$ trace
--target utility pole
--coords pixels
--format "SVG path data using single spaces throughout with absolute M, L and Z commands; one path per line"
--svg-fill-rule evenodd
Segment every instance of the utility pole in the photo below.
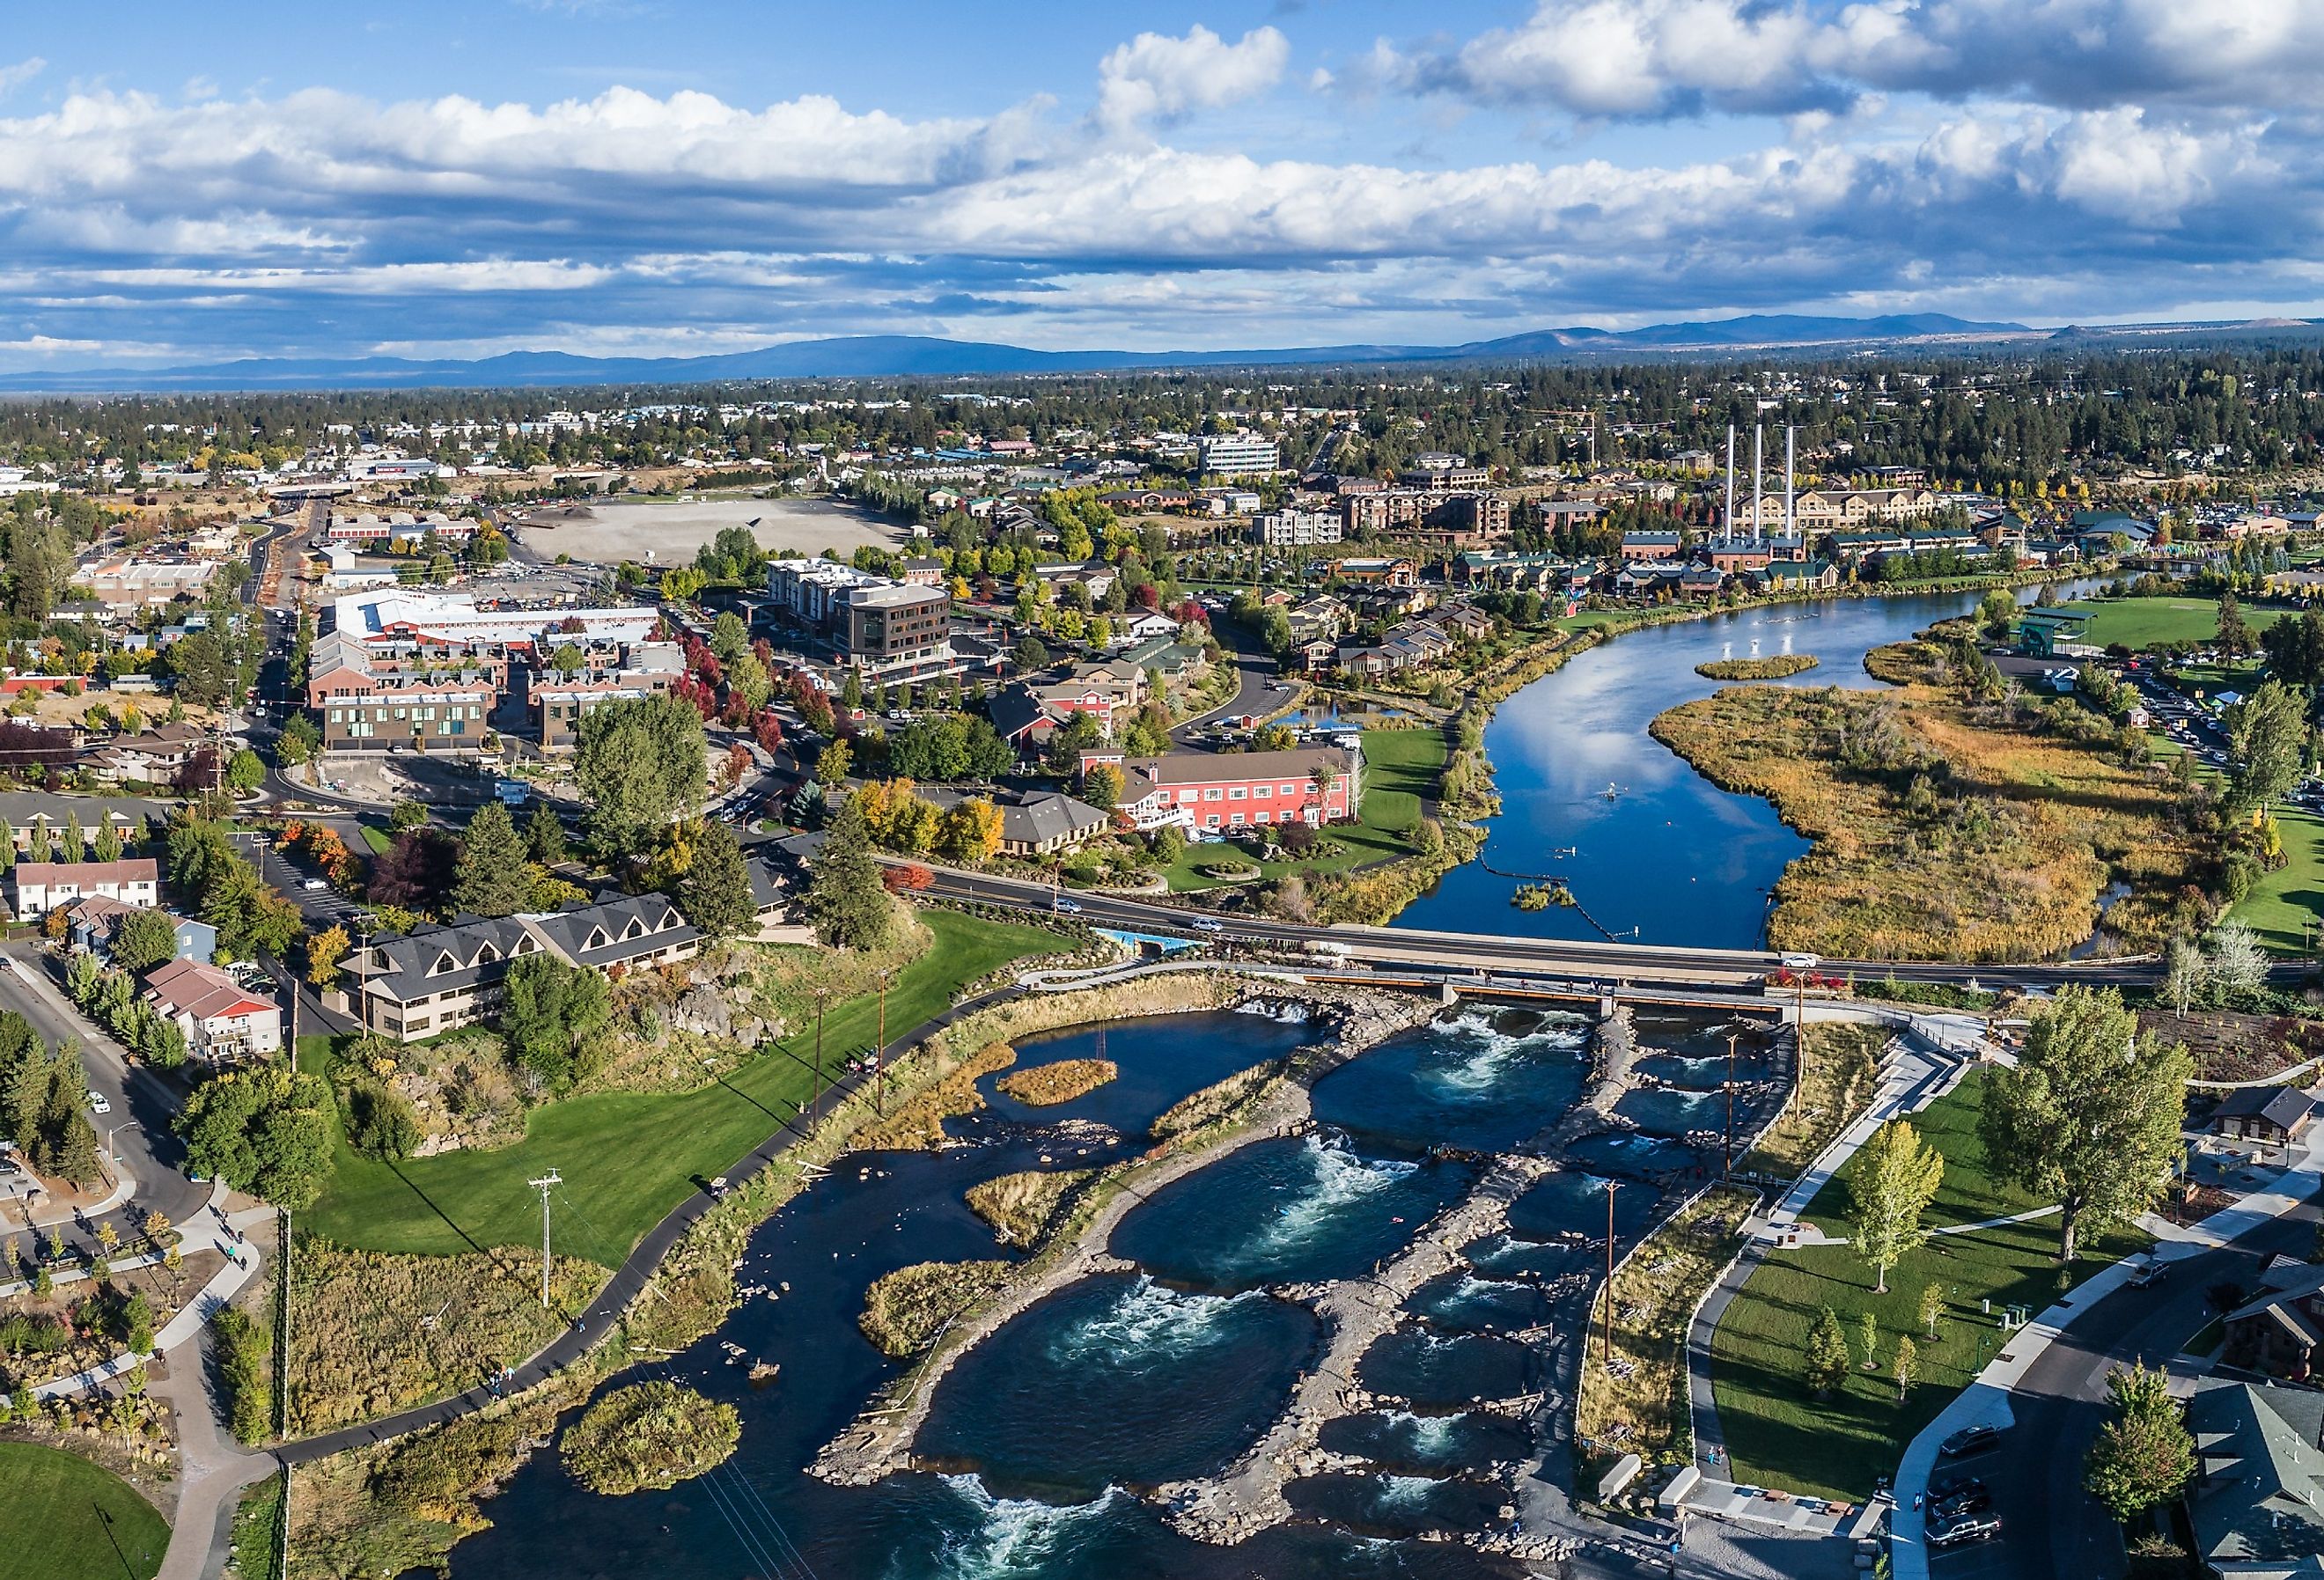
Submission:
M 816 1020 L 814 1060 L 814 1085 L 812 1098 L 811 1123 L 819 1124 L 820 1093 L 823 1083 L 821 1058 L 823 1049 L 825 995 L 819 993 L 816 996 Z
M 549 1191 L 562 1183 L 560 1173 L 553 1168 L 546 1176 L 530 1179 L 529 1184 L 540 1192 L 542 1207 L 542 1235 L 541 1305 L 545 1310 L 550 1307 L 550 1281 L 551 1261 L 549 1211 Z
M 1602 1326 L 1601 1366 L 1610 1366 L 1610 1340 L 1614 1298 L 1615 1254 L 1615 1196 L 1619 1183 L 1609 1178 L 1607 1182 L 1607 1266 L 1604 1296 L 1604 1316 Z

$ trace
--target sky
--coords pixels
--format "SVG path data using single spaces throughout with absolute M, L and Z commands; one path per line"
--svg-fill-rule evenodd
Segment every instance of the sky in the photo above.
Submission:
M 915 333 L 1057 349 L 1213 349 L 1380 342 L 1443 345 L 1570 324 L 1614 328 L 1759 311 L 1937 313 L 2043 324 L 2324 314 L 2324 0 L 1213 0 L 1198 5 L 622 0 L 410 0 L 373 8 L 248 0 L 230 11 L 117 0 L 101 5 L 11 7 L 0 35 L 0 369 L 163 365 L 254 356 L 481 356 L 515 350 L 683 356 L 833 335 Z

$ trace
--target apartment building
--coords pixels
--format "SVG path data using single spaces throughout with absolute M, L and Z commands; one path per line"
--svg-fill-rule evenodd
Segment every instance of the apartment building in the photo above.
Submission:
M 579 721 L 595 708 L 610 701 L 641 698 L 670 691 L 684 674 L 683 652 L 675 643 L 647 643 L 630 648 L 618 666 L 567 674 L 548 670 L 534 675 L 529 699 L 537 742 L 545 752 L 560 753 L 576 748 Z
M 1357 753 L 1333 748 L 1309 748 L 1286 751 L 1238 753 L 1177 752 L 1153 757 L 1128 758 L 1120 753 L 1093 753 L 1083 755 L 1083 769 L 1104 762 L 1120 767 L 1126 784 L 1119 807 L 1141 831 L 1175 824 L 1197 833 L 1217 833 L 1255 825 L 1304 822 L 1313 826 L 1355 817 L 1360 806 L 1360 758 Z
M 267 1058 L 279 1052 L 282 1045 L 281 1008 L 272 999 L 250 992 L 226 971 L 199 960 L 180 957 L 154 969 L 145 977 L 143 997 L 185 1033 L 189 1053 L 213 1063 Z
M 1198 468 L 1202 473 L 1234 476 L 1272 474 L 1279 469 L 1279 449 L 1276 441 L 1247 434 L 1206 438 L 1198 444 Z
M 106 862 L 87 861 L 66 863 L 19 862 L 13 870 L 14 915 L 20 919 L 36 919 L 51 910 L 84 897 L 100 896 L 143 908 L 157 908 L 160 903 L 158 865 L 154 859 L 140 857 Z
M 1272 547 L 1306 547 L 1335 543 L 1343 541 L 1342 516 L 1330 512 L 1286 509 L 1261 513 L 1255 520 L 1251 531 L 1252 541 Z
M 332 699 L 322 709 L 324 750 L 380 751 L 396 748 L 442 750 L 480 747 L 490 730 L 489 716 L 497 700 L 497 691 L 475 678 L 422 675 L 382 676 L 373 690 Z
M 805 631 L 832 652 L 840 666 L 856 670 L 866 683 L 917 681 L 953 673 L 957 664 L 949 642 L 950 599 L 943 587 L 910 586 L 827 560 L 777 560 L 769 568 L 769 594 L 784 623 Z

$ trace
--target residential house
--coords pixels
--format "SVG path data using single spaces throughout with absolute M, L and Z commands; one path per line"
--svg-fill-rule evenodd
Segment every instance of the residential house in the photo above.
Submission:
M 1175 617 L 1157 611 L 1146 611 L 1112 618 L 1112 624 L 1119 637 L 1132 644 L 1152 641 L 1158 638 L 1176 640 L 1179 624 Z
M 1404 588 L 1417 587 L 1419 568 L 1414 560 L 1398 558 L 1354 558 L 1338 560 L 1333 568 L 1339 578 L 1349 583 Z
M 2324 1544 L 2324 1391 L 2209 1378 L 2199 1380 L 2187 1406 L 2186 1425 L 2195 1439 L 2197 1474 L 2183 1496 L 2198 1557 L 2207 1575 L 2227 1580 L 2314 1580 Z
M 1014 791 L 1002 790 L 980 793 L 1000 811 L 999 854 L 1018 859 L 1038 859 L 1074 848 L 1103 833 L 1112 823 L 1110 816 L 1093 806 L 1056 791 Z M 918 794 L 945 809 L 970 797 L 970 792 L 923 788 Z
M 112 939 L 124 921 L 150 909 L 103 895 L 92 895 L 69 902 L 72 947 L 105 956 L 110 954 Z M 205 922 L 163 911 L 171 919 L 176 937 L 175 957 L 208 963 L 214 958 L 217 940 L 216 929 Z
M 139 857 L 106 862 L 87 861 L 69 863 L 18 862 L 10 874 L 14 887 L 14 909 L 16 918 L 33 920 L 52 909 L 84 897 L 99 896 L 145 908 L 159 907 L 159 866 L 153 858 Z
M 2324 1341 L 2324 1269 L 2285 1258 L 2262 1270 L 2261 1289 L 2222 1318 L 2222 1361 L 2231 1367 L 2303 1383 L 2316 1382 Z
M 244 988 L 229 974 L 204 961 L 180 957 L 152 970 L 145 977 L 143 995 L 165 1018 L 181 1028 L 190 1053 L 215 1064 L 246 1058 L 264 1058 L 278 1053 L 282 1047 L 281 1012 L 275 1001 Z
M 88 750 L 82 761 L 101 781 L 115 783 L 174 783 L 206 749 L 215 745 L 210 737 L 192 725 L 166 723 L 130 735 L 116 735 Z
M 1166 685 L 1175 686 L 1197 682 L 1208 672 L 1212 665 L 1205 647 L 1198 642 L 1181 642 L 1173 638 L 1157 638 L 1140 643 L 1120 654 L 1117 661 L 1135 668 L 1143 672 L 1157 672 Z
M 1120 808 L 1140 831 L 1174 824 L 1202 834 L 1260 824 L 1302 821 L 1314 825 L 1354 818 L 1360 808 L 1360 754 L 1335 748 L 1306 748 L 1286 751 L 1236 753 L 1175 752 L 1156 757 L 1127 758 L 1119 753 L 1084 753 L 1083 769 L 1102 761 L 1120 766 L 1126 782 Z

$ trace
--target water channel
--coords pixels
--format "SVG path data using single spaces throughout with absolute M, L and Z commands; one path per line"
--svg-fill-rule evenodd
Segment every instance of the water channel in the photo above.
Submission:
M 1813 654 L 1821 665 L 1781 684 L 1875 686 L 1861 666 L 1867 651 L 1975 607 L 1982 595 L 1957 594 L 1779 605 L 1636 630 L 1588 651 L 1501 704 L 1485 737 L 1503 809 L 1490 823 L 1480 862 L 1457 867 L 1397 918 L 1395 926 L 1550 938 L 1601 938 L 1598 927 L 1645 943 L 1751 949 L 1763 941 L 1767 891 L 1808 843 L 1784 827 L 1765 799 L 1722 791 L 1646 733 L 1655 714 L 1720 688 L 1694 667 L 1719 659 Z M 1580 905 L 1522 912 L 1510 904 L 1515 882 L 1486 869 L 1566 879 Z M 2078 584 L 2059 588 L 2061 600 L 2080 595 Z

